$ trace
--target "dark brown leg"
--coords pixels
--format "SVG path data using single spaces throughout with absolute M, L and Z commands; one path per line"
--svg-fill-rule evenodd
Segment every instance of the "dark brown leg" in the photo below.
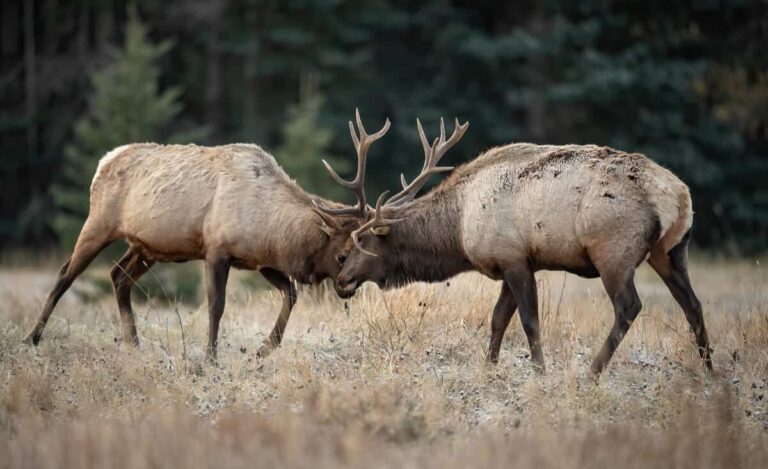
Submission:
M 506 282 L 502 282 L 502 286 L 501 291 L 493 312 L 491 327 L 491 336 L 488 353 L 486 358 L 489 363 L 498 363 L 498 357 L 504 334 L 512 317 L 516 311 L 517 305 L 510 289 Z
M 226 284 L 230 267 L 230 263 L 228 259 L 217 259 L 210 261 L 206 261 L 205 270 L 205 274 L 207 297 L 209 313 L 209 340 L 206 352 L 206 358 L 212 362 L 216 362 L 218 334 L 220 321 L 224 311 L 226 296 Z
M 534 275 L 530 268 L 525 264 L 521 263 L 520 265 L 508 270 L 504 272 L 504 278 L 512 293 L 517 303 L 523 328 L 528 340 L 531 352 L 531 357 L 533 362 L 541 372 L 545 371 L 545 366 L 542 348 L 540 338 L 540 330 L 538 314 L 537 288 Z
M 667 286 L 674 298 L 683 310 L 687 320 L 695 337 L 700 356 L 706 368 L 711 371 L 712 367 L 710 343 L 704 322 L 701 305 L 691 285 L 688 273 L 687 262 L 687 250 L 689 235 L 687 233 L 683 240 L 666 254 L 659 252 L 654 252 L 650 258 L 649 263 L 659 275 Z
M 115 267 L 111 270 L 110 275 L 120 315 L 123 340 L 128 343 L 138 345 L 139 341 L 132 309 L 131 300 L 131 289 L 141 276 L 149 270 L 154 262 L 146 259 L 138 248 L 129 248 L 125 255 L 120 259 Z
M 296 288 L 293 282 L 287 277 L 279 271 L 269 268 L 260 269 L 260 272 L 268 282 L 280 291 L 283 298 L 283 303 L 278 317 L 274 327 L 269 337 L 264 342 L 257 352 L 257 356 L 265 357 L 280 345 L 286 327 L 297 298 Z
M 615 317 L 614 324 L 603 346 L 591 366 L 592 373 L 598 375 L 604 370 L 618 346 L 628 331 L 630 326 L 640 312 L 642 305 L 633 281 L 634 269 L 630 268 L 628 272 L 619 273 L 607 272 L 601 272 L 601 278 L 605 288 L 614 307 Z
M 95 233 L 88 225 L 87 219 L 71 257 L 60 269 L 55 285 L 48 295 L 44 306 L 36 323 L 23 340 L 25 344 L 37 345 L 41 339 L 43 331 L 57 303 L 73 282 L 105 247 L 113 240 Z

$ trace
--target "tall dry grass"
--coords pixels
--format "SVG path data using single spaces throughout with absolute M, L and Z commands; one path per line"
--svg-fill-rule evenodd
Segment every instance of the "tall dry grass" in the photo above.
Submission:
M 525 467 L 768 467 L 768 304 L 763 273 L 755 263 L 706 262 L 693 264 L 693 282 L 703 302 L 714 349 L 715 375 L 704 373 L 683 315 L 661 282 L 645 267 L 637 275 L 644 309 L 597 385 L 589 378 L 588 366 L 609 330 L 613 314 L 600 284 L 555 272 L 538 276 L 547 374 L 539 375 L 529 366 L 527 342 L 516 317 L 507 332 L 498 367 L 484 365 L 490 315 L 499 285 L 473 274 L 435 285 L 415 285 L 387 293 L 368 286 L 346 305 L 326 290 L 303 290 L 282 347 L 265 360 L 254 355 L 273 322 L 281 301 L 276 291 L 248 289 L 249 273 L 231 279 L 220 345 L 220 365 L 214 368 L 203 361 L 207 316 L 204 308 L 157 297 L 135 306 L 142 345 L 138 350 L 121 343 L 113 298 L 85 304 L 68 294 L 55 313 L 39 348 L 20 345 L 24 330 L 33 322 L 56 268 L 0 270 L 0 467 L 250 467 L 254 466 L 321 467 L 496 467 L 509 464 Z

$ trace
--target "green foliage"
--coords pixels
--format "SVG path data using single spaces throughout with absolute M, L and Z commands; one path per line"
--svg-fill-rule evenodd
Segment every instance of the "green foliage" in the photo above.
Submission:
M 59 212 L 54 221 L 54 229 L 66 250 L 73 247 L 88 212 L 90 184 L 100 158 L 112 148 L 132 142 L 151 141 L 160 138 L 168 125 L 181 111 L 181 89 L 175 86 L 161 91 L 159 80 L 159 70 L 156 63 L 172 46 L 167 40 L 156 45 L 148 39 L 146 29 L 132 9 L 126 26 L 124 48 L 116 53 L 112 63 L 92 75 L 93 94 L 89 104 L 88 112 L 75 126 L 74 142 L 65 148 L 60 177 L 51 190 Z
M 316 95 L 310 95 L 289 111 L 289 116 L 282 130 L 283 142 L 275 152 L 275 157 L 290 176 L 296 179 L 300 186 L 308 192 L 317 194 L 331 199 L 342 200 L 349 197 L 349 191 L 335 184 L 329 184 L 330 177 L 322 166 L 321 159 L 325 159 L 331 166 L 339 172 L 346 172 L 351 166 L 350 159 L 327 155 L 327 151 L 334 137 L 333 130 L 320 124 L 319 117 L 323 101 L 323 97 Z

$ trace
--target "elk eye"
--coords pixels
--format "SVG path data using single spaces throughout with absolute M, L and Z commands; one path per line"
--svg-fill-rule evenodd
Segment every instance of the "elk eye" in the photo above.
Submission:
M 339 264 L 343 264 L 346 260 L 348 258 L 344 255 L 338 255 L 336 258 L 336 259 Z

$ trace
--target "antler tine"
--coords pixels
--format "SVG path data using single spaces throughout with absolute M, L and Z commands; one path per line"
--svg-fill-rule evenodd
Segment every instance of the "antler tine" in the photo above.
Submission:
M 360 116 L 359 112 L 356 108 L 356 117 L 359 130 L 361 134 L 365 136 L 370 143 L 372 143 L 384 136 L 390 127 L 390 122 L 388 118 L 385 119 L 385 123 L 383 127 L 377 132 L 373 134 L 369 135 L 365 132 Z
M 351 233 L 352 240 L 356 248 L 363 253 L 376 257 L 378 255 L 369 251 L 364 249 L 360 243 L 359 238 L 360 234 L 377 225 L 390 223 L 393 221 L 385 221 L 381 214 L 382 205 L 384 201 L 389 193 L 389 191 L 386 191 L 381 194 L 377 200 L 373 218 L 362 225 L 356 230 Z
M 417 117 L 417 126 L 419 137 L 423 147 L 425 158 L 423 166 L 422 171 L 426 170 L 430 161 L 434 145 L 430 145 L 428 138 L 426 136 L 422 126 L 419 119 Z
M 351 237 L 356 248 L 363 253 L 376 257 L 378 255 L 363 248 L 360 242 L 360 235 L 368 230 L 377 226 L 391 225 L 406 220 L 403 218 L 385 219 L 382 214 L 382 209 L 387 207 L 385 201 L 390 191 L 386 191 L 381 194 L 377 200 L 374 212 L 374 216 L 356 230 L 351 233 Z
M 364 188 L 365 173 L 367 157 L 367 153 L 372 143 L 384 136 L 389 129 L 391 124 L 388 118 L 387 118 L 383 127 L 376 134 L 368 135 L 365 131 L 359 111 L 356 107 L 355 116 L 357 127 L 356 132 L 353 122 L 349 120 L 349 127 L 352 140 L 357 154 L 358 164 L 355 178 L 351 181 L 345 180 L 339 176 L 325 160 L 322 161 L 326 169 L 334 180 L 347 189 L 353 190 L 358 201 L 355 207 L 333 208 L 320 207 L 325 212 L 337 215 L 359 215 L 361 218 L 367 216 L 368 208 Z
M 358 134 L 359 133 L 361 138 L 367 135 L 365 131 L 359 111 L 359 108 L 355 108 L 355 117 L 358 130 Z
M 424 164 L 420 173 L 410 184 L 406 184 L 405 178 L 401 174 L 401 183 L 404 189 L 386 202 L 385 207 L 394 207 L 402 205 L 414 199 L 419 191 L 427 181 L 431 175 L 452 170 L 454 167 L 438 167 L 437 164 L 447 151 L 460 140 L 468 127 L 468 122 L 461 126 L 456 118 L 453 134 L 446 142 L 445 137 L 445 127 L 444 120 L 441 116 L 440 123 L 440 137 L 435 139 L 431 146 L 429 143 L 419 119 L 417 117 L 417 127 L 420 140 L 424 149 L 425 157 Z
M 440 122 L 440 136 L 439 140 L 441 144 L 445 142 L 445 126 L 444 119 L 441 115 Z M 455 128 L 454 131 L 455 133 Z
M 355 130 L 353 122 L 351 120 L 347 122 L 349 127 L 351 138 L 352 138 L 354 147 L 355 147 L 356 151 L 359 149 L 360 143 L 356 130 Z
M 439 168 L 433 168 L 435 163 L 433 158 L 436 146 L 437 146 L 440 139 L 436 138 L 431 145 L 427 144 L 425 146 L 425 160 L 421 171 L 417 177 L 409 184 L 407 182 L 403 174 L 401 172 L 401 183 L 404 190 L 392 197 L 385 205 L 388 206 L 399 205 L 398 201 L 403 200 L 407 194 L 406 190 L 410 191 L 409 187 L 413 187 L 420 178 L 426 179 L 433 174 L 440 171 L 434 171 Z M 446 167 L 441 169 L 448 171 L 454 168 L 450 167 Z M 419 192 L 417 188 L 415 192 Z
M 353 181 L 347 181 L 340 177 L 325 159 L 322 159 L 321 161 L 332 178 L 338 183 L 344 187 L 350 189 L 354 189 Z
M 468 127 L 468 122 L 466 122 L 462 125 L 460 125 L 458 120 L 456 117 L 454 124 L 454 130 L 450 138 L 446 142 L 445 139 L 444 123 L 441 117 L 441 131 L 440 142 L 435 149 L 434 161 L 435 165 L 449 149 L 453 146 L 462 138 Z

